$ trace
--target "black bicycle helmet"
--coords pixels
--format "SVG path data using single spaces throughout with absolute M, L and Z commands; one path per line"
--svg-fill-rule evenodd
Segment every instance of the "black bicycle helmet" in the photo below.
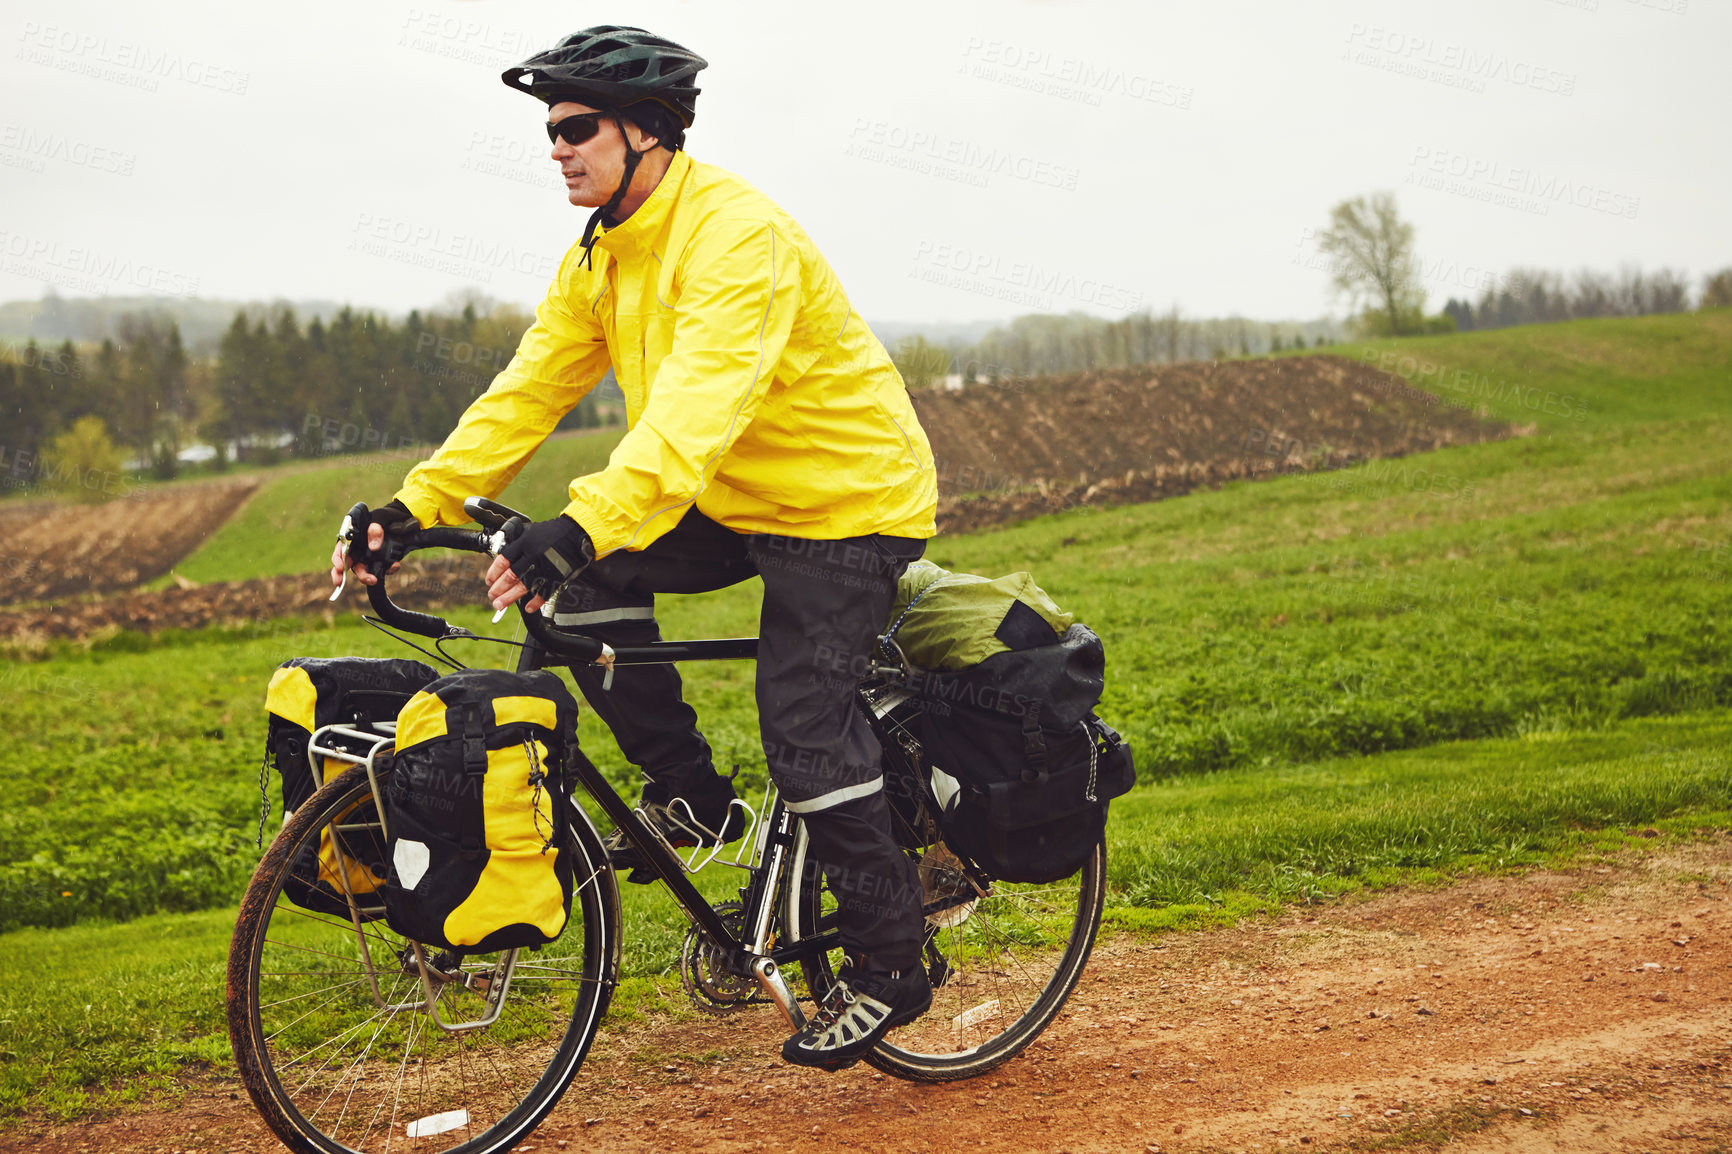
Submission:
M 635 27 L 600 24 L 568 36 L 559 44 L 501 73 L 502 82 L 552 105 L 564 100 L 578 101 L 618 118 L 630 119 L 672 153 L 684 147 L 684 132 L 695 120 L 695 101 L 701 90 L 691 82 L 708 61 L 678 44 Z M 591 263 L 598 225 L 616 226 L 615 216 L 644 154 L 627 141 L 623 176 L 608 201 L 591 215 L 582 240 L 586 264 Z
M 650 100 L 674 114 L 680 126 L 669 146 L 676 149 L 683 143 L 683 129 L 690 127 L 695 118 L 695 101 L 701 90 L 692 81 L 708 63 L 704 58 L 672 41 L 630 26 L 598 25 L 570 35 L 557 45 L 502 73 L 502 81 L 551 105 L 561 100 L 575 100 L 603 110 L 628 113 L 632 106 Z

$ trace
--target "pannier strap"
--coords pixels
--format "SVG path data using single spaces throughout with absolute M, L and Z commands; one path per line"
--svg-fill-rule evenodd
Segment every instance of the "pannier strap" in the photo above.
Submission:
M 463 708 L 463 731 L 464 765 L 466 771 L 484 776 L 487 768 L 487 752 L 485 742 L 485 730 L 479 704 L 466 704 Z
M 1047 752 L 1045 740 L 1039 725 L 1039 719 L 1041 703 L 1037 700 L 1029 703 L 1023 715 L 1022 732 L 1025 766 L 1021 774 L 1023 782 L 1044 785 L 1048 782 Z
M 893 641 L 895 635 L 909 614 L 926 594 L 940 582 L 934 581 L 916 594 L 889 628 L 879 639 L 880 649 L 888 656 L 893 656 L 890 652 L 887 643 Z

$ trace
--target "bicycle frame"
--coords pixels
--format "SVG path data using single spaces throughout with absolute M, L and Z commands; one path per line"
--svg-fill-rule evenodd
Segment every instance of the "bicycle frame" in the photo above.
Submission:
M 805 1024 L 804 1014 L 781 974 L 781 966 L 833 947 L 839 938 L 835 930 L 777 949 L 771 947 L 777 901 L 783 885 L 799 881 L 783 877 L 795 839 L 795 817 L 776 795 L 759 816 L 749 863 L 732 862 L 748 871 L 750 883 L 741 891 L 745 936 L 736 935 L 688 878 L 685 863 L 615 791 L 580 748 L 573 755 L 572 775 L 637 850 L 687 914 L 721 952 L 728 967 L 755 980 L 796 1030 Z M 611 671 L 613 667 L 707 660 L 756 660 L 758 638 L 665 641 L 617 650 L 595 638 L 553 629 L 550 601 L 540 613 L 530 613 L 517 602 L 529 639 L 523 646 L 517 671 L 524 672 L 553 665 L 594 664 Z M 430 528 L 403 536 L 403 554 L 427 547 L 496 554 L 520 514 L 489 501 L 470 498 L 464 508 L 487 529 Z M 384 563 L 374 558 L 369 569 L 379 580 L 368 587 L 369 601 L 382 624 L 437 640 L 480 638 L 431 614 L 407 611 L 391 602 L 386 591 Z M 339 538 L 347 545 L 358 525 L 364 528 L 365 506 L 355 506 Z M 905 671 L 892 664 L 872 668 L 875 674 L 899 674 Z
M 823 949 L 834 943 L 834 933 L 778 950 L 768 948 L 789 849 L 792 845 L 794 816 L 777 796 L 759 820 L 744 897 L 746 936 L 737 936 L 689 879 L 685 866 L 669 846 L 653 832 L 611 786 L 581 750 L 573 759 L 574 776 L 579 784 L 636 847 L 653 872 L 666 884 L 684 911 L 725 954 L 732 968 L 755 979 L 797 1030 L 804 1022 L 804 1015 L 780 973 L 780 967 L 815 949 Z
M 497 1152 L 515 1147 L 544 1119 L 579 1072 L 621 978 L 622 921 L 616 868 L 599 831 L 610 821 L 649 880 L 661 879 L 690 920 L 680 958 L 681 978 L 700 1007 L 722 1013 L 771 1000 L 797 1031 L 806 1017 L 781 970 L 798 962 L 809 994 L 822 1000 L 846 970 L 836 964 L 843 931 L 808 829 L 770 784 L 759 811 L 735 798 L 751 821 L 731 847 L 675 851 L 670 824 L 698 823 L 689 810 L 670 823 L 650 807 L 628 803 L 575 743 L 556 788 L 595 799 L 569 811 L 566 833 L 575 872 L 566 934 L 546 951 L 473 951 L 419 943 L 392 930 L 384 903 L 405 815 L 387 803 L 407 781 L 392 782 L 382 755 L 394 744 L 394 723 L 357 722 L 317 728 L 307 745 L 317 780 L 346 763 L 285 825 L 247 887 L 229 956 L 227 1020 L 239 1070 L 267 1125 L 293 1149 L 392 1148 L 399 1133 Z M 944 843 L 945 792 L 933 793 L 922 725 L 931 715 L 914 671 L 892 641 L 883 636 L 853 698 L 885 749 L 883 770 L 898 849 L 918 865 L 918 901 L 925 921 L 921 968 L 947 1003 L 864 1057 L 886 1073 L 924 1082 L 976 1077 L 1019 1053 L 1052 1021 L 1079 980 L 1100 923 L 1106 876 L 1103 837 L 1073 883 L 1008 889 Z M 437 660 L 463 668 L 441 643 L 471 637 L 520 647 L 519 671 L 562 666 L 583 671 L 586 693 L 609 692 L 612 666 L 757 657 L 754 638 L 662 642 L 615 651 L 598 639 L 554 630 L 551 615 L 522 614 L 528 638 L 480 637 L 428 613 L 410 613 L 391 603 L 384 583 L 392 554 L 355 554 L 370 574 L 371 622 Z M 434 546 L 497 555 L 513 529 L 503 510 L 470 501 L 487 532 L 439 527 L 397 537 L 405 552 Z M 713 862 L 746 870 L 736 902 L 727 885 L 696 886 L 688 875 Z M 367 518 L 359 506 L 344 525 L 345 553 Z M 435 639 L 429 649 L 393 630 Z

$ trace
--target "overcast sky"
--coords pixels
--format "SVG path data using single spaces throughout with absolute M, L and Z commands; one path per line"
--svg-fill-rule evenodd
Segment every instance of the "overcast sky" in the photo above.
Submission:
M 1188 314 L 1302 319 L 1341 310 L 1308 238 L 1340 198 L 1390 188 L 1417 230 L 1432 310 L 1510 267 L 1673 266 L 1691 277 L 1732 263 L 1730 14 L 1724 0 L 1496 0 L 1215 3 L 901 0 L 846 4 L 705 0 L 588 4 L 471 0 L 304 0 L 288 5 L 100 0 L 3 0 L 0 14 L 0 299 L 36 298 L 51 281 L 64 296 L 156 292 L 242 298 L 335 298 L 397 311 L 432 304 L 463 288 L 533 303 L 588 214 L 565 203 L 534 101 L 501 85 L 498 72 L 570 31 L 599 22 L 635 23 L 682 42 L 710 60 L 688 151 L 743 175 L 788 209 L 829 256 L 863 316 L 884 321 L 962 322 L 1076 308 L 1110 317 L 1176 303 Z

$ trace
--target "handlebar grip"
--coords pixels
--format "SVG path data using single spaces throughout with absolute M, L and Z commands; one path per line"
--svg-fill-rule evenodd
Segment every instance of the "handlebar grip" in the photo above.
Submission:
M 368 587 L 369 601 L 375 613 L 385 624 L 402 631 L 440 639 L 453 631 L 451 627 L 443 618 L 398 607 L 391 601 L 385 587 L 383 574 L 378 582 Z
M 468 632 L 455 629 L 442 617 L 401 608 L 391 601 L 386 586 L 388 574 L 380 568 L 376 582 L 368 587 L 368 598 L 374 612 L 383 623 L 400 631 L 438 639 Z M 526 598 L 517 603 L 528 633 L 545 652 L 573 662 L 592 663 L 603 655 L 603 643 L 594 638 L 563 633 L 554 629 L 546 617 L 524 610 Z M 486 554 L 489 550 L 489 532 L 449 527 L 433 527 L 412 532 L 399 539 L 403 555 L 425 548 L 444 548 Z M 527 524 L 528 520 L 498 505 L 496 510 L 511 514 L 499 528 L 509 537 L 513 537 Z M 363 503 L 351 511 L 351 516 L 367 514 L 367 507 Z
M 434 615 L 403 609 L 391 601 L 386 586 L 388 572 L 375 572 L 378 581 L 368 587 L 369 602 L 380 620 L 395 629 L 433 638 L 442 638 L 458 632 L 444 619 Z M 487 552 L 485 534 L 474 530 L 444 527 L 435 527 L 409 533 L 400 539 L 404 556 L 421 548 L 443 548 L 480 553 Z
M 344 549 L 349 564 L 359 564 L 365 552 L 367 543 L 367 521 L 369 509 L 365 502 L 357 502 L 348 510 L 339 528 L 338 539 Z M 357 553 L 354 542 L 358 531 L 360 539 L 361 553 Z

